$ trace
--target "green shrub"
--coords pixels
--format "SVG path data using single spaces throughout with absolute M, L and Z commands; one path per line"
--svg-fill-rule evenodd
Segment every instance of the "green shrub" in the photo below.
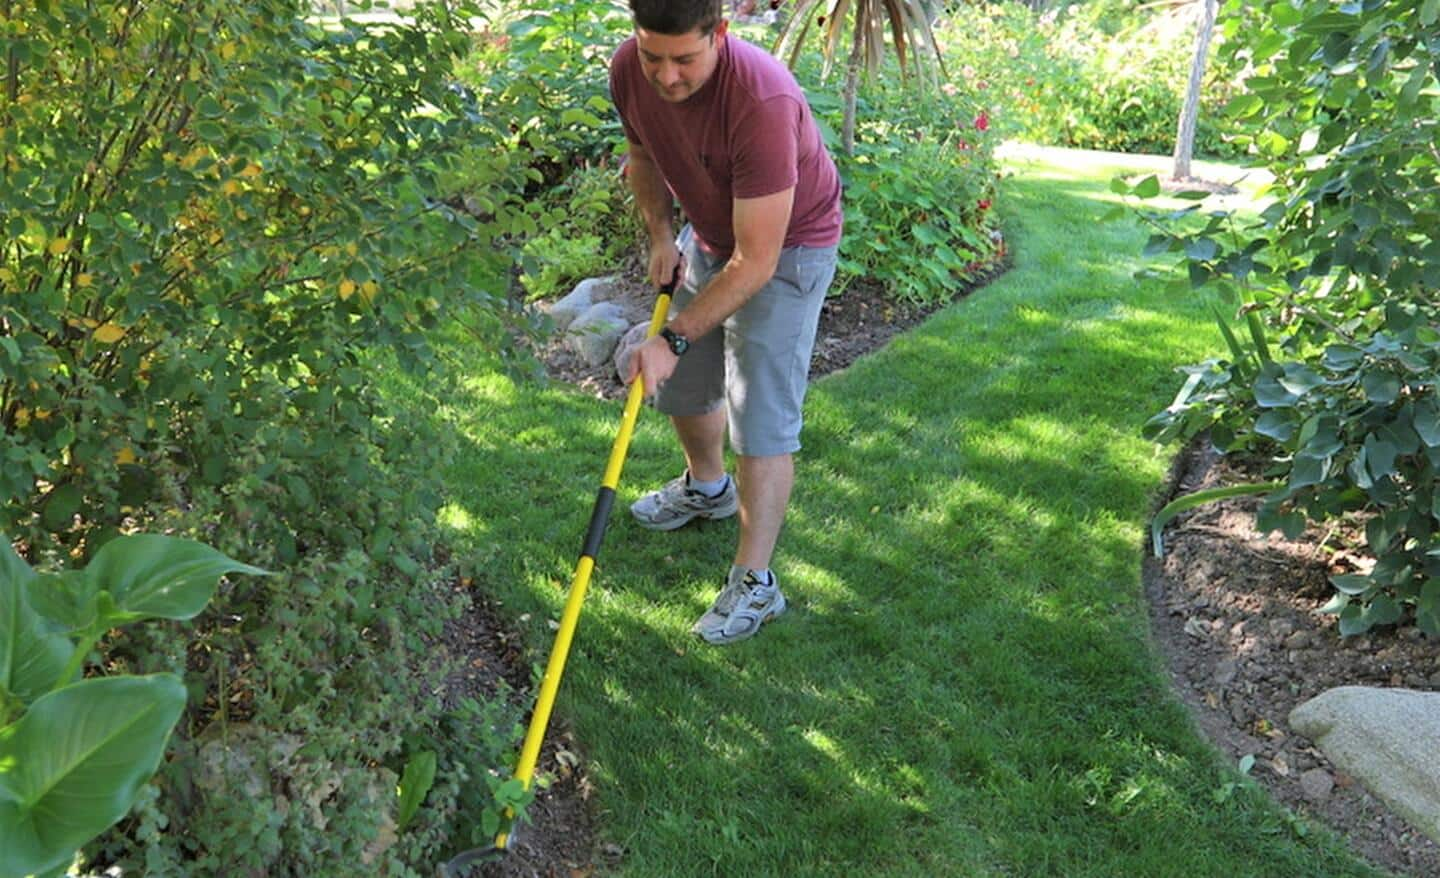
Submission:
M 558 185 L 546 191 L 532 203 L 537 228 L 543 230 L 525 240 L 521 253 L 521 283 L 530 299 L 544 298 L 568 291 L 568 286 L 583 278 L 614 272 L 626 256 L 637 253 L 643 239 L 643 230 L 633 203 L 633 197 L 621 174 L 608 162 L 603 162 L 575 169 Z
M 446 87 L 452 58 L 466 45 L 458 23 L 428 5 L 413 27 L 323 29 L 305 21 L 300 1 L 269 0 L 242 8 L 206 2 L 175 10 L 110 3 L 51 5 L 10 22 L 0 52 L 16 60 L 7 97 L 0 97 L 0 135 L 9 167 L 0 196 L 7 235 L 0 262 L 0 318 L 8 328 L 0 352 L 0 416 L 10 441 L 0 465 L 0 521 L 34 547 L 77 544 L 151 498 L 164 462 L 176 462 L 194 481 L 220 487 L 256 480 L 247 515 L 282 544 L 324 538 L 355 546 L 386 512 L 366 502 L 336 504 L 351 520 L 318 519 L 311 513 L 343 485 L 362 483 L 374 456 L 386 454 L 360 351 L 387 346 L 407 365 L 424 369 L 430 357 L 426 334 L 449 318 L 490 325 L 489 346 L 499 349 L 508 253 L 489 244 L 513 229 L 514 206 L 501 204 L 487 223 L 437 205 L 435 179 L 465 133 L 462 99 Z
M 477 39 L 478 50 L 460 71 L 463 79 L 476 95 L 479 110 L 499 146 L 527 155 L 547 186 L 559 183 L 568 168 L 610 155 L 624 140 L 608 94 L 608 63 L 615 49 L 631 32 L 631 19 L 626 5 L 608 0 L 563 0 L 557 4 L 526 1 L 513 6 Z
M 433 695 L 447 668 L 431 644 L 463 606 L 452 565 L 435 548 L 440 471 L 454 449 L 428 403 L 383 398 L 374 383 L 376 363 L 404 367 L 430 393 L 441 393 L 430 335 L 465 327 L 478 357 L 509 355 L 517 314 L 507 297 L 517 240 L 530 220 L 519 199 L 531 178 L 526 164 L 478 157 L 488 127 L 465 90 L 450 87 L 454 61 L 470 46 L 468 5 L 420 4 L 407 24 L 315 23 L 300 0 L 229 4 L 205 2 L 156 6 L 111 2 L 31 4 L 20 17 L 0 17 L 0 56 L 10 61 L 0 92 L 0 223 L 0 418 L 8 440 L 0 460 L 0 517 L 32 562 L 92 555 L 133 527 L 202 538 L 223 552 L 281 572 L 262 581 L 237 583 L 185 633 L 163 625 L 132 630 L 106 647 L 109 666 L 121 673 L 179 675 L 191 697 L 168 759 L 127 820 L 85 848 L 87 862 L 154 876 L 329 874 L 340 861 L 382 874 L 421 874 L 485 815 L 464 809 L 454 777 L 486 777 L 505 759 L 461 743 L 433 746 L 445 713 Z M 385 822 L 405 767 L 422 752 L 436 752 L 438 778 L 403 834 Z M 461 174 L 479 211 L 453 209 L 446 183 Z
M 866 83 L 859 96 L 855 156 L 846 156 L 839 148 L 837 132 L 842 112 L 840 97 L 811 84 L 806 91 L 840 171 L 844 190 L 845 224 L 834 291 L 837 295 L 858 279 L 878 281 L 898 300 L 920 304 L 947 302 L 963 282 L 974 277 L 994 260 L 1003 247 L 993 206 L 997 176 L 993 150 L 997 138 L 983 105 L 973 96 L 951 86 L 932 91 L 909 88 L 894 78 Z M 814 70 L 803 68 L 800 76 L 813 83 Z
M 1189 286 L 1212 286 L 1242 315 L 1239 333 L 1222 317 L 1230 357 L 1188 368 L 1191 376 L 1172 406 L 1153 420 L 1149 430 L 1157 437 L 1189 435 L 1208 428 L 1222 450 L 1254 450 L 1273 462 L 1267 475 L 1279 481 L 1260 512 L 1260 527 L 1295 532 L 1306 523 L 1356 512 L 1363 520 L 1374 569 L 1332 578 L 1339 593 L 1330 606 L 1347 636 L 1399 620 L 1409 610 L 1425 632 L 1440 635 L 1440 508 L 1435 491 L 1440 451 L 1440 312 L 1432 292 L 1440 285 L 1440 197 L 1434 184 L 1440 161 L 1434 150 L 1440 113 L 1440 5 L 1430 0 L 1341 6 L 1315 0 L 1306 3 L 1270 2 L 1231 9 L 1229 28 L 1268 36 L 1234 52 L 1255 69 L 1230 109 L 1249 146 L 1276 177 L 1268 192 L 1276 198 L 1254 225 L 1219 211 L 1199 228 L 1176 232 L 1151 211 L 1144 215 L 1159 227 L 1149 251 L 1179 253 Z

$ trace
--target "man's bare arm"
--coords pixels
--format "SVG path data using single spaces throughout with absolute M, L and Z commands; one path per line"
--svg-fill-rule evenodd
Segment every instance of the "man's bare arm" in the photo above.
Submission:
M 735 199 L 733 205 L 733 226 L 736 244 L 731 256 L 725 265 L 670 324 L 672 331 L 693 339 L 704 335 L 738 310 L 770 280 L 776 269 L 789 223 L 795 191 L 792 187 L 780 192 L 756 198 Z
M 650 243 L 649 269 L 651 282 L 658 286 L 669 282 L 679 262 L 679 255 L 675 245 L 673 222 L 674 206 L 673 198 L 658 168 L 646 150 L 641 145 L 630 143 L 627 179 L 636 200 Z

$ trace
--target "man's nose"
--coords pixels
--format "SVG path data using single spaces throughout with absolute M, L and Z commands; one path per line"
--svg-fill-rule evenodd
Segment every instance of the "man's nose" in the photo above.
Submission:
M 663 62 L 659 66 L 657 72 L 657 80 L 664 86 L 671 86 L 679 82 L 681 78 L 679 65 L 673 63 Z

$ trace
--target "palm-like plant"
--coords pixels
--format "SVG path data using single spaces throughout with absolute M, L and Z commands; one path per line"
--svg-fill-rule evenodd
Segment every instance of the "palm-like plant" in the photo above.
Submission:
M 927 66 L 920 59 L 932 56 L 943 77 L 943 58 L 935 40 L 925 0 L 798 0 L 795 9 L 782 28 L 773 52 L 783 58 L 788 49 L 787 63 L 793 68 L 813 29 L 821 40 L 825 63 L 822 75 L 828 78 L 843 38 L 848 32 L 850 45 L 843 96 L 844 101 L 843 148 L 847 154 L 853 154 L 856 104 L 859 76 L 862 66 L 869 76 L 877 70 L 885 54 L 887 30 L 903 76 L 909 80 L 911 61 L 921 74 L 916 80 L 922 80 Z

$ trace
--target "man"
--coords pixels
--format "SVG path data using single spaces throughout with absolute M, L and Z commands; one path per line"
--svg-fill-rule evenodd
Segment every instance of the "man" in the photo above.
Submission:
M 800 449 L 801 410 L 819 313 L 834 272 L 842 222 L 839 178 L 800 88 L 788 70 L 768 53 L 727 33 L 720 0 L 630 0 L 636 34 L 621 45 L 611 61 L 611 91 L 629 141 L 628 179 L 649 232 L 649 280 L 661 286 L 682 270 L 666 328 L 635 350 L 627 380 L 643 380 L 658 409 L 671 417 L 688 466 L 681 476 L 633 504 L 632 513 L 645 527 L 669 531 L 698 518 L 740 517 L 739 545 L 725 587 L 692 629 L 710 643 L 728 643 L 749 637 L 786 606 L 770 564 L 794 480 L 793 453 Z M 725 470 L 723 442 L 727 428 L 738 462 L 738 489 Z M 677 243 L 673 223 L 675 199 L 691 224 Z

